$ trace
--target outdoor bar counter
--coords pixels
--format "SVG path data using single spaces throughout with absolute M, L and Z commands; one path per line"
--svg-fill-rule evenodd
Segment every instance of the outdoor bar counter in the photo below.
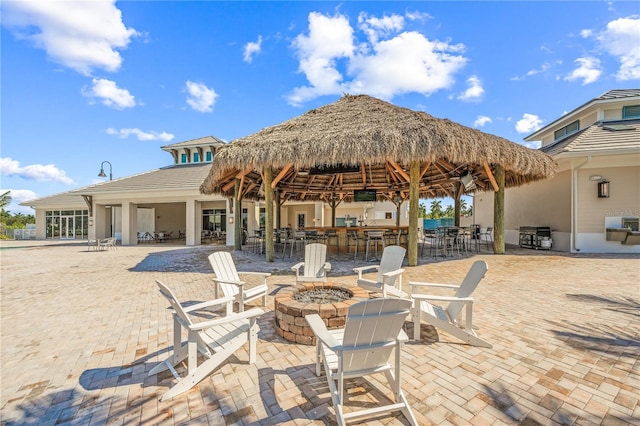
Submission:
M 359 250 L 365 247 L 367 239 L 366 232 L 373 231 L 385 231 L 385 239 L 387 245 L 398 244 L 398 232 L 407 237 L 399 241 L 401 245 L 406 245 L 408 238 L 408 226 L 382 225 L 372 225 L 370 226 L 347 226 L 327 227 L 322 226 L 316 227 L 304 227 L 303 231 L 317 231 L 318 235 L 324 235 L 325 237 L 333 231 L 337 233 L 338 245 L 340 252 L 346 252 L 349 246 L 353 246 L 356 241 L 349 241 L 348 233 L 356 232 L 358 236 L 358 240 Z M 326 242 L 330 251 L 335 251 L 335 239 L 331 240 L 327 238 Z

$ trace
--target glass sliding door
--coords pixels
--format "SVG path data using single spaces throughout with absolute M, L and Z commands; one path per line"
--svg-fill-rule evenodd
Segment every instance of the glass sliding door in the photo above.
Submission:
M 60 216 L 60 239 L 75 239 L 75 216 Z

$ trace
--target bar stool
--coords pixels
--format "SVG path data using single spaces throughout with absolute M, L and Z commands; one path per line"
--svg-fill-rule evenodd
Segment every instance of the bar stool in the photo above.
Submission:
M 334 229 L 332 230 L 326 230 L 324 234 L 324 238 L 326 243 L 328 247 L 328 253 L 332 253 L 331 252 L 329 248 L 333 245 L 335 245 L 336 249 L 335 254 L 336 252 L 336 257 L 339 253 L 339 237 L 336 230 Z
M 480 232 L 479 237 L 480 235 L 480 243 L 484 242 L 487 249 L 488 250 L 493 247 L 493 227 L 487 227 L 485 231 L 486 232 Z M 489 244 L 490 242 L 491 246 Z
M 386 245 L 385 243 L 384 232 L 385 231 L 382 230 L 378 231 L 366 231 L 366 249 L 365 260 L 378 260 L 378 245 L 382 244 L 383 251 Z M 369 255 L 370 249 L 371 244 L 374 244 L 375 250 L 375 258 L 369 259 Z
M 347 252 L 351 251 L 350 250 L 351 245 L 355 245 L 354 258 L 354 262 L 356 261 L 357 257 L 359 243 L 361 239 L 358 234 L 357 231 L 347 231 L 348 240 L 347 241 L 348 249 L 347 247 Z

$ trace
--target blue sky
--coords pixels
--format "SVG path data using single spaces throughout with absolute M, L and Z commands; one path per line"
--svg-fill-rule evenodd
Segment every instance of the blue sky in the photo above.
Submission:
M 173 158 L 158 147 L 211 134 L 228 142 L 337 100 L 344 93 L 364 93 L 416 110 L 420 110 L 524 144 L 523 138 L 561 115 L 613 88 L 638 88 L 640 79 L 640 9 L 636 1 L 538 2 L 365 2 L 291 2 L 15 1 L 2 1 L 1 58 L 1 134 L 0 170 L 2 191 L 11 190 L 14 201 L 7 209 L 12 212 L 33 213 L 30 208 L 17 206 L 18 202 L 62 192 L 104 180 L 97 177 L 102 161 L 110 161 L 115 179 L 171 164 Z

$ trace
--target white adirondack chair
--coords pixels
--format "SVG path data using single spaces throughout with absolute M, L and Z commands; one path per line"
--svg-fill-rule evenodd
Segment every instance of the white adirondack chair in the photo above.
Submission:
M 405 270 L 401 268 L 406 251 L 403 247 L 394 245 L 385 247 L 382 254 L 381 260 L 379 265 L 372 265 L 355 268 L 353 270 L 358 273 L 357 285 L 369 291 L 382 293 L 384 298 L 389 295 L 408 298 L 408 295 L 402 291 L 402 274 Z M 363 277 L 363 273 L 376 269 L 377 275 L 376 280 L 367 279 Z
M 305 282 L 326 282 L 326 272 L 331 270 L 331 264 L 326 262 L 327 250 L 326 244 L 316 243 L 307 244 L 305 248 L 305 261 L 298 263 L 291 268 L 292 270 L 296 271 L 296 283 Z
M 174 311 L 174 341 L 172 354 L 149 372 L 149 377 L 168 369 L 178 381 L 160 398 L 163 401 L 189 390 L 210 374 L 241 347 L 249 341 L 249 363 L 255 363 L 256 357 L 256 345 L 258 330 L 257 317 L 264 313 L 262 309 L 258 308 L 239 313 L 234 313 L 211 320 L 193 323 L 191 312 L 218 305 L 226 306 L 229 311 L 233 302 L 233 297 L 227 297 L 191 306 L 185 308 L 177 299 L 170 289 L 160 281 L 156 281 L 162 295 L 168 299 Z M 175 370 L 175 366 L 187 358 L 187 374 L 183 377 Z M 198 366 L 198 353 L 203 354 L 207 359 Z M 187 342 L 182 343 L 182 331 L 183 327 L 187 332 Z
M 316 358 L 316 375 L 321 376 L 321 362 L 327 377 L 338 425 L 344 425 L 347 420 L 401 410 L 411 425 L 417 426 L 417 422 L 401 389 L 401 374 L 402 343 L 409 339 L 401 328 L 410 310 L 412 300 L 392 298 L 367 300 L 350 306 L 347 315 L 345 329 L 328 330 L 322 318 L 318 314 L 306 315 L 306 320 L 312 329 L 317 339 Z M 345 413 L 345 380 L 372 374 L 384 372 L 393 393 L 395 401 L 391 404 Z M 389 363 L 393 351 L 394 364 Z
M 262 306 L 266 306 L 266 298 L 268 290 L 266 279 L 272 274 L 259 272 L 242 272 L 242 274 L 258 276 L 262 278 L 262 284 L 256 286 L 251 288 L 244 289 L 245 282 L 241 280 L 232 257 L 230 253 L 225 251 L 217 251 L 208 256 L 211 265 L 216 276 L 214 279 L 215 285 L 215 297 L 218 298 L 219 289 L 221 289 L 224 296 L 232 296 L 239 305 L 239 311 L 244 311 L 244 304 L 258 298 L 262 298 Z
M 420 325 L 421 321 L 443 330 L 455 337 L 471 345 L 488 348 L 493 348 L 490 343 L 478 337 L 473 329 L 472 318 L 473 299 L 471 295 L 485 275 L 488 269 L 487 262 L 479 260 L 474 262 L 460 285 L 417 282 L 410 282 L 414 304 L 412 311 L 412 318 L 414 325 L 414 340 L 420 340 Z M 418 293 L 418 289 L 427 287 L 438 288 L 450 288 L 456 290 L 454 296 L 442 296 L 422 294 Z M 466 314 L 464 328 L 460 328 L 459 317 L 466 306 Z M 429 301 L 436 302 L 449 302 L 447 306 L 443 307 L 429 303 Z

